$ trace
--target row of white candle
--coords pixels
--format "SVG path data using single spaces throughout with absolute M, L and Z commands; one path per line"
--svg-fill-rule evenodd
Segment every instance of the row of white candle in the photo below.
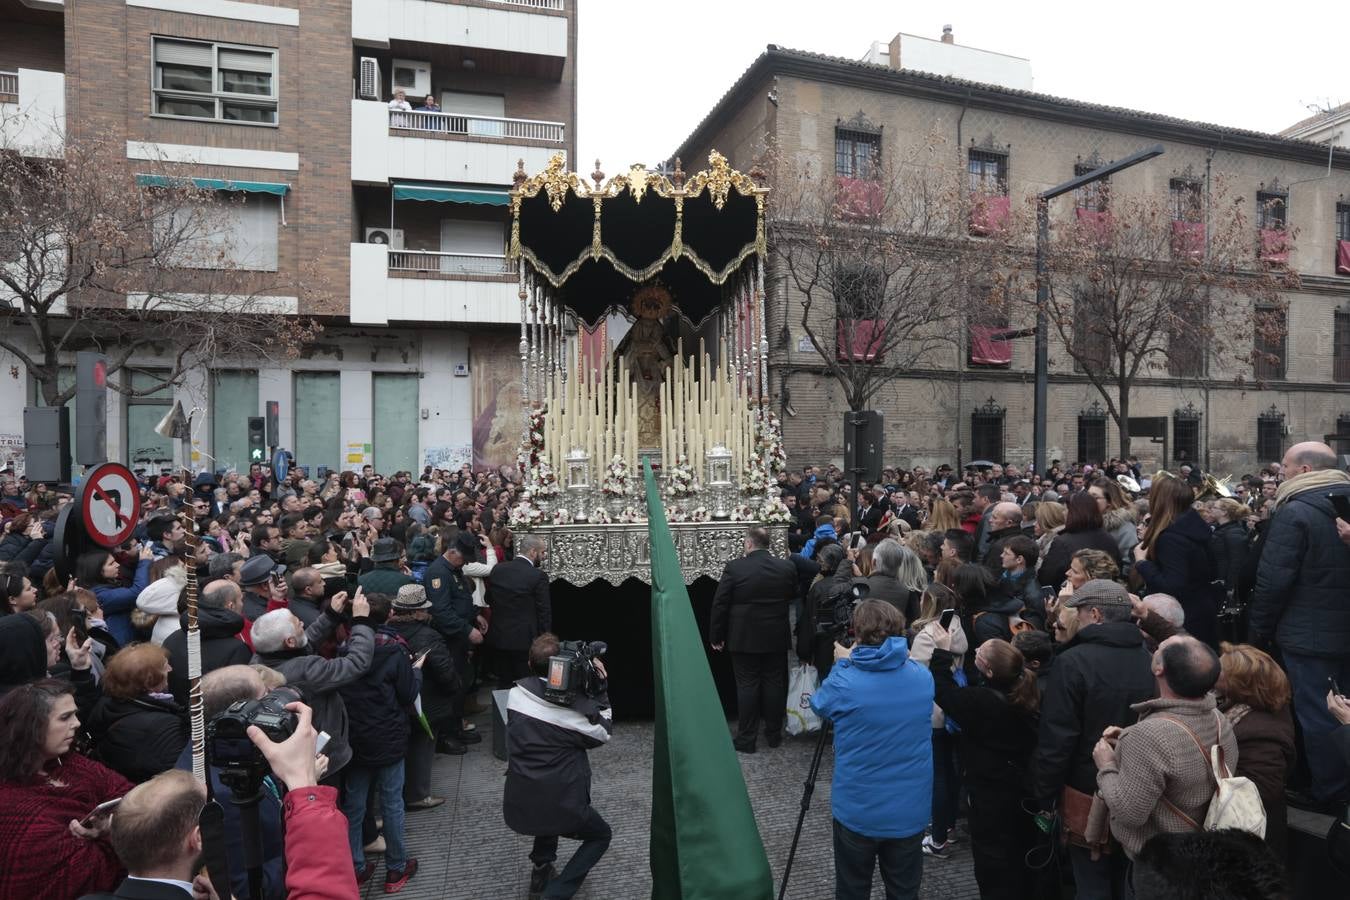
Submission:
M 701 482 L 706 479 L 705 462 L 708 452 L 720 444 L 732 454 L 732 477 L 737 480 L 756 449 L 748 383 L 738 377 L 729 365 L 725 340 L 719 343 L 718 361 L 714 368 L 701 337 L 693 366 L 685 364 L 682 340 L 678 345 L 673 367 L 662 386 L 660 406 L 662 443 L 662 457 L 668 467 L 676 464 L 682 455 Z
M 620 360 L 616 378 L 611 351 L 605 347 L 600 360 L 587 359 L 573 340 L 568 357 L 579 361 L 566 381 L 559 370 L 552 374 L 546 398 L 547 411 L 544 417 L 544 437 L 546 458 L 563 487 L 567 484 L 566 457 L 571 450 L 580 448 L 590 456 L 590 484 L 598 487 L 603 481 L 607 467 L 616 455 L 625 459 L 631 476 L 636 474 L 638 458 L 638 423 L 636 387 L 629 379 L 625 360 Z

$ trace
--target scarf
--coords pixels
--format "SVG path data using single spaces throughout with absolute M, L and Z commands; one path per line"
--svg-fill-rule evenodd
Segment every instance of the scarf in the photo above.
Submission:
M 1291 478 L 1282 483 L 1277 490 L 1275 504 L 1277 509 L 1295 495 L 1313 490 L 1323 489 L 1350 484 L 1350 474 L 1339 470 L 1323 469 L 1302 473 Z

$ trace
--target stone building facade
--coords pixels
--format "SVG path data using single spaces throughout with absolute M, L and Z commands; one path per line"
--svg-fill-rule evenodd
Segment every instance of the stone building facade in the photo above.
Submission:
M 1252 372 L 1210 370 L 1207 378 L 1146 377 L 1136 382 L 1131 409 L 1132 452 L 1148 467 L 1175 468 L 1181 459 L 1197 460 L 1219 474 L 1248 472 L 1279 457 L 1290 442 L 1341 434 L 1340 452 L 1350 453 L 1350 268 L 1336 264 L 1350 233 L 1350 154 L 1313 143 L 1052 97 L 998 86 L 770 46 L 744 73 L 671 157 L 699 161 L 714 147 L 744 171 L 770 146 L 789 160 L 834 173 L 836 138 L 860 114 L 879 134 L 881 153 L 895 160 L 936 133 L 960 153 L 963 166 L 971 151 L 1001 157 L 1011 197 L 1022 198 L 1068 180 L 1085 160 L 1116 160 L 1153 143 L 1163 143 L 1165 155 L 1112 177 L 1113 191 L 1167 194 L 1170 179 L 1226 177 L 1256 215 L 1258 190 L 1279 193 L 1298 239 L 1287 263 L 1301 275 L 1301 289 L 1288 294 L 1285 366 L 1255 383 Z M 887 463 L 901 465 L 953 463 L 984 457 L 1026 464 L 1032 456 L 1033 346 L 1029 338 L 1013 341 L 1010 364 L 995 367 L 972 365 L 966 348 L 929 356 L 918 369 L 884 387 L 872 405 L 885 415 Z M 845 401 L 800 327 L 798 298 L 782 273 L 770 270 L 767 305 L 772 390 L 782 409 L 788 456 L 799 464 L 842 459 Z M 1100 396 L 1055 340 L 1051 328 L 1047 458 L 1066 461 L 1118 452 L 1117 427 L 1101 413 Z M 1052 223 L 1073 215 L 1072 197 L 1051 201 Z M 1012 328 L 1028 328 L 1032 321 L 1012 321 Z

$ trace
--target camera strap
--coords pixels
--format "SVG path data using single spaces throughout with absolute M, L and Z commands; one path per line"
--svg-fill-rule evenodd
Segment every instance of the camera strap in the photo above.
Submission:
M 223 807 L 211 796 L 199 814 L 199 823 L 202 839 L 202 857 L 210 881 L 218 896 L 223 897 L 233 896 L 226 847 L 224 815 Z M 210 779 L 208 771 L 208 790 L 210 790 Z

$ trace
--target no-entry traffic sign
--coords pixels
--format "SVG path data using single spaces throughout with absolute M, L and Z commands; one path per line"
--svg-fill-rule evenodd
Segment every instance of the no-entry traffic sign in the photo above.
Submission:
M 93 467 L 84 477 L 80 490 L 79 505 L 82 520 L 88 537 L 100 546 L 111 549 L 120 545 L 130 538 L 138 523 L 141 507 L 139 493 L 133 473 L 122 464 L 107 462 Z

